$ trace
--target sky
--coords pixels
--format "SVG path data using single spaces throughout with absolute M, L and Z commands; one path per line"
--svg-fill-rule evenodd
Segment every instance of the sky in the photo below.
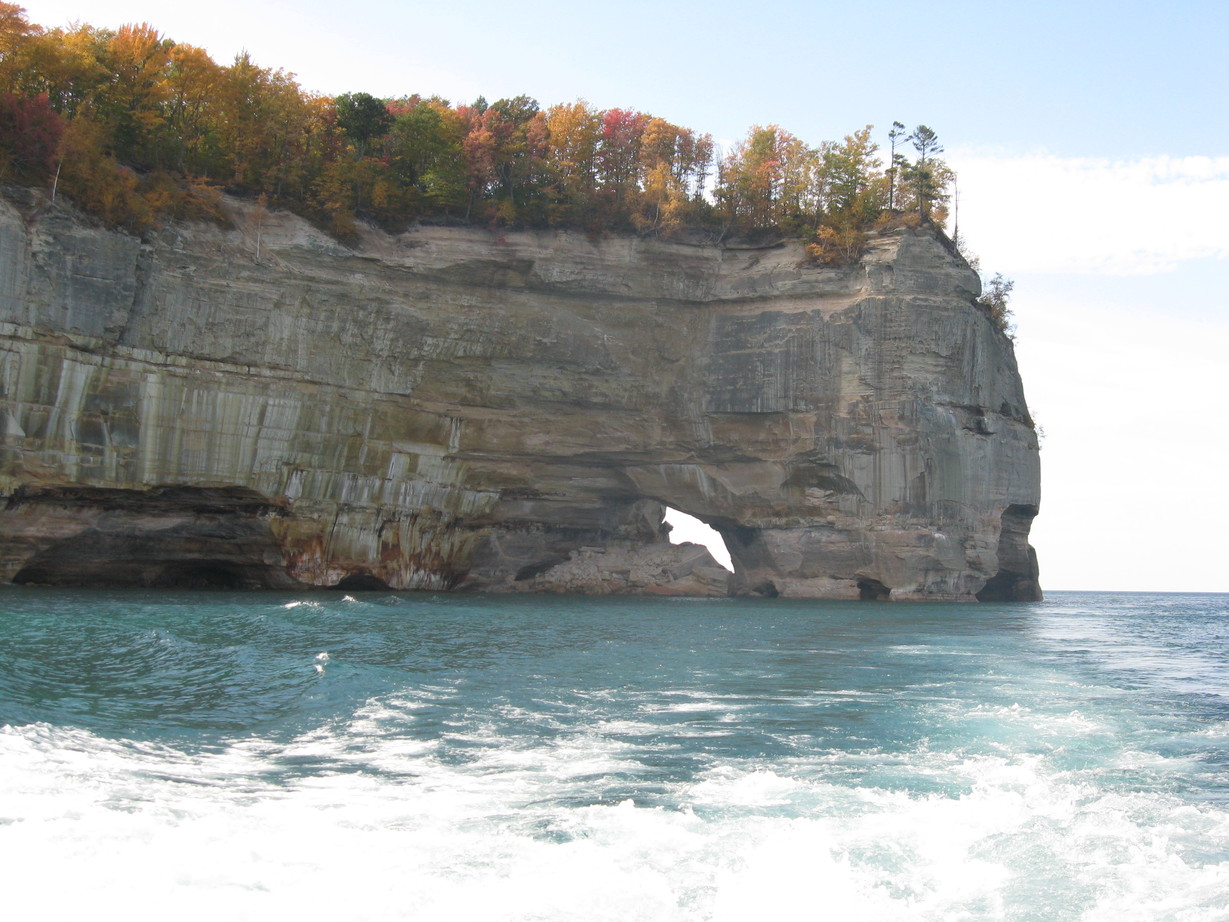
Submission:
M 959 228 L 987 276 L 999 271 L 1013 280 L 1016 348 L 1030 407 L 1042 428 L 1042 506 L 1032 532 L 1045 589 L 1229 592 L 1229 495 L 1223 471 L 1229 450 L 1229 75 L 1229 5 L 1222 0 L 1134 0 L 833 2 L 623 0 L 619 3 L 372 0 L 167 3 L 163 0 L 27 0 L 29 19 L 42 25 L 150 23 L 174 40 L 204 47 L 222 64 L 246 50 L 257 64 L 293 73 L 304 90 L 329 95 L 361 90 L 382 97 L 437 94 L 455 103 L 527 94 L 545 106 L 582 98 L 598 108 L 623 107 L 650 113 L 732 145 L 754 125 L 777 124 L 811 144 L 838 139 L 870 123 L 881 145 L 893 120 L 933 127 L 959 177 Z

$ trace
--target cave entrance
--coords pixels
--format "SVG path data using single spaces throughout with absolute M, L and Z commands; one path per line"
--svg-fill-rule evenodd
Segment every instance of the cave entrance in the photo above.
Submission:
M 730 554 L 724 540 L 718 531 L 697 518 L 674 508 L 666 506 L 663 521 L 671 526 L 669 539 L 672 544 L 694 543 L 705 546 L 716 561 L 730 572 L 735 572 Z
M 283 553 L 269 525 L 273 512 L 261 495 L 244 488 L 167 486 L 143 490 L 66 487 L 31 490 L 18 494 L 6 505 L 4 529 L 14 522 L 28 530 L 27 542 L 39 547 L 12 577 L 12 582 L 63 587 L 237 590 L 263 588 L 292 588 L 301 584 L 288 573 Z
M 888 601 L 891 597 L 891 590 L 881 581 L 868 577 L 857 577 L 856 585 L 859 591 L 859 599 L 865 601 Z
M 998 546 L 999 570 L 975 596 L 980 602 L 1022 601 L 1040 601 L 1043 597 L 1039 583 L 1036 551 L 1027 543 L 1032 522 L 1038 511 L 1035 505 L 1011 504 L 1001 514 L 1001 528 Z
M 366 572 L 350 574 L 334 585 L 333 589 L 352 591 L 387 591 L 391 588 L 385 580 Z

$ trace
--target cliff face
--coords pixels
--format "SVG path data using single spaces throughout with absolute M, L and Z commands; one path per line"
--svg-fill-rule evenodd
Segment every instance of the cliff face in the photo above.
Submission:
M 796 244 L 759 248 L 697 246 L 569 233 L 423 228 L 396 237 L 368 231 L 354 249 L 341 246 L 294 217 L 231 202 L 236 227 L 176 226 L 143 240 L 94 227 L 62 206 L 12 192 L 0 207 L 0 580 L 70 584 L 326 586 L 596 592 L 751 593 L 800 597 L 925 599 L 1036 598 L 1037 567 L 1026 537 L 1039 500 L 1038 453 L 1010 343 L 970 303 L 980 286 L 974 273 L 928 232 L 899 231 L 875 240 L 861 265 L 840 269 L 807 267 Z M 660 523 L 663 503 L 696 515 L 723 533 L 738 571 L 730 580 L 703 551 L 669 545 Z

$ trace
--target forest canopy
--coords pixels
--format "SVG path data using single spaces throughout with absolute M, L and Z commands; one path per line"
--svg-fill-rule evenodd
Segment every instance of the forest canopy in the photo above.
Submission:
M 598 109 L 581 100 L 543 107 L 527 96 L 455 105 L 434 95 L 381 99 L 357 91 L 330 98 L 304 92 L 290 73 L 258 66 L 246 53 L 221 66 L 201 48 L 173 41 L 145 22 L 111 30 L 85 25 L 46 29 L 30 22 L 22 8 L 0 1 L 0 180 L 47 187 L 110 224 L 140 233 L 168 217 L 221 217 L 220 192 L 259 199 L 265 206 L 296 211 L 345 240 L 363 219 L 397 231 L 417 222 L 466 223 L 505 227 L 562 227 L 665 235 L 701 231 L 714 236 L 771 231 L 799 236 L 817 261 L 836 264 L 857 258 L 870 231 L 894 223 L 944 223 L 951 175 L 933 130 L 892 123 L 886 160 L 867 125 L 838 140 L 811 145 L 776 125 L 755 126 L 731 149 L 720 153 L 711 136 L 632 109 Z

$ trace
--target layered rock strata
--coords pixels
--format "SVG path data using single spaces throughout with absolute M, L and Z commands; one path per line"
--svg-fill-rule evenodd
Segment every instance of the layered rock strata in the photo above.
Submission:
M 175 225 L 141 239 L 98 227 L 63 204 L 9 189 L 0 209 L 0 580 L 58 584 L 174 586 L 324 586 L 914 599 L 1039 598 L 1036 560 L 1026 539 L 1039 499 L 1038 450 L 1010 342 L 972 303 L 980 288 L 976 274 L 934 232 L 900 230 L 875 238 L 861 263 L 840 269 L 811 266 L 798 245 L 698 245 L 564 232 L 495 232 L 465 228 L 418 228 L 395 237 L 370 229 L 350 248 L 291 216 L 229 201 L 234 226 Z M 660 517 L 666 503 L 709 522 L 724 536 L 736 567 L 731 577 L 696 547 L 669 545 Z

